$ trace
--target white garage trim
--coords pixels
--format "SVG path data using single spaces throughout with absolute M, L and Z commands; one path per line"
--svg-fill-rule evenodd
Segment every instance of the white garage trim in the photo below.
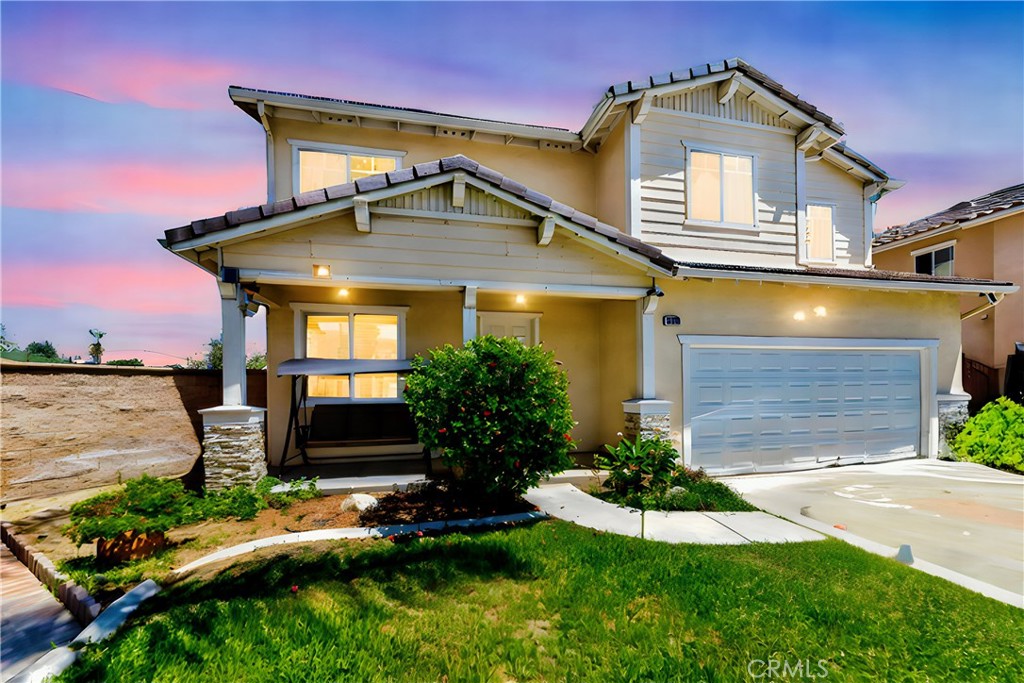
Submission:
M 938 450 L 937 355 L 938 339 L 895 339 L 727 336 L 709 335 L 677 335 L 681 348 L 683 398 L 682 417 L 682 442 L 684 462 L 688 465 L 692 464 L 693 452 L 692 431 L 693 409 L 695 405 L 694 384 L 690 377 L 693 361 L 692 352 L 697 349 L 759 349 L 856 351 L 871 352 L 884 351 L 917 352 L 920 364 L 920 420 L 918 452 L 936 458 Z

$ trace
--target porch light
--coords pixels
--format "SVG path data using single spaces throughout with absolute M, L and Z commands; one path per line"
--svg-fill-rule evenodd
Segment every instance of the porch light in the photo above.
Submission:
M 341 288 L 343 289 L 339 289 L 338 294 L 339 297 L 348 297 L 349 295 L 349 290 L 345 288 Z
M 517 294 L 515 298 L 515 303 L 521 305 L 522 305 L 526 303 L 526 299 L 525 295 L 521 294 Z
M 314 264 L 312 268 L 313 276 L 314 278 L 325 279 L 331 279 L 331 265 L 322 265 Z
M 797 321 L 803 321 L 806 319 L 806 315 L 804 311 L 800 310 L 802 311 L 798 311 L 793 315 L 793 319 Z
M 826 307 L 820 305 L 813 308 L 813 311 L 816 317 L 827 317 L 827 311 Z

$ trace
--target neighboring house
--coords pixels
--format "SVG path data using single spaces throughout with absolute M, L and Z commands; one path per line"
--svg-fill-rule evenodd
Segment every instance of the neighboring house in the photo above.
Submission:
M 1024 282 L 1024 183 L 953 205 L 949 208 L 903 225 L 887 229 L 872 240 L 876 266 L 890 270 L 1017 282 Z M 996 308 L 981 294 L 963 296 L 961 300 L 962 337 L 964 361 L 964 385 L 973 398 L 971 406 L 974 411 L 1003 392 L 1008 355 L 1014 354 L 1015 342 L 1024 342 L 1024 293 L 1008 293 Z
M 580 132 L 355 102 L 234 87 L 228 94 L 266 133 L 269 202 L 167 230 L 163 245 L 219 278 L 224 331 L 224 405 L 207 412 L 207 471 L 257 457 L 262 412 L 245 406 L 243 308 L 268 305 L 268 450 L 272 465 L 297 453 L 289 438 L 290 388 L 288 373 L 308 373 L 308 402 L 291 416 L 311 420 L 321 456 L 394 458 L 415 450 L 401 443 L 401 424 L 403 360 L 446 343 L 458 344 L 481 333 L 512 335 L 553 350 L 568 374 L 581 451 L 596 451 L 623 432 L 660 432 L 672 438 L 689 464 L 718 472 L 774 471 L 938 453 L 941 416 L 958 415 L 966 403 L 960 384 L 960 296 L 1016 291 L 1009 281 L 882 272 L 871 268 L 873 202 L 902 184 L 845 145 L 843 126 L 754 68 L 735 58 L 610 87 Z

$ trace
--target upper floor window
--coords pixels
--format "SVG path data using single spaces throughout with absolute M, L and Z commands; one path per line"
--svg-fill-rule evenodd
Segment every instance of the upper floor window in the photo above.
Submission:
M 691 149 L 688 158 L 688 216 L 690 220 L 748 227 L 755 226 L 754 157 L 730 153 Z
M 833 207 L 828 205 L 807 204 L 805 240 L 805 260 L 814 261 L 833 262 L 835 258 L 835 235 L 834 212 Z
M 940 276 L 952 276 L 954 263 L 954 244 L 950 242 L 939 245 L 934 245 L 930 247 L 912 252 L 915 259 L 915 273 Z
M 354 181 L 367 176 L 399 169 L 405 152 L 346 146 L 293 140 L 288 141 L 292 145 L 293 165 L 293 188 L 299 193 Z
M 391 360 L 404 358 L 404 308 L 361 308 L 306 304 L 297 312 L 297 355 L 301 357 L 346 360 Z M 308 380 L 308 395 L 313 398 L 356 399 L 396 399 L 400 397 L 399 376 L 397 372 L 353 373 L 325 376 L 310 376 Z

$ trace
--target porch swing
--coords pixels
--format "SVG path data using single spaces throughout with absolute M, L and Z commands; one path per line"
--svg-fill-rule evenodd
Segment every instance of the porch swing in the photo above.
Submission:
M 387 456 L 422 455 L 429 461 L 429 453 L 419 447 L 417 432 L 407 404 L 403 402 L 380 402 L 376 401 L 308 404 L 309 376 L 352 376 L 365 373 L 408 373 L 412 368 L 410 360 L 343 360 L 312 358 L 296 358 L 279 363 L 276 376 L 291 378 L 290 405 L 288 427 L 279 465 L 279 473 L 300 458 L 303 465 L 339 463 L 352 460 L 353 456 L 341 454 L 311 455 L 310 450 L 382 446 L 408 446 L 406 452 L 389 452 Z M 289 449 L 293 440 L 298 453 L 289 457 Z

